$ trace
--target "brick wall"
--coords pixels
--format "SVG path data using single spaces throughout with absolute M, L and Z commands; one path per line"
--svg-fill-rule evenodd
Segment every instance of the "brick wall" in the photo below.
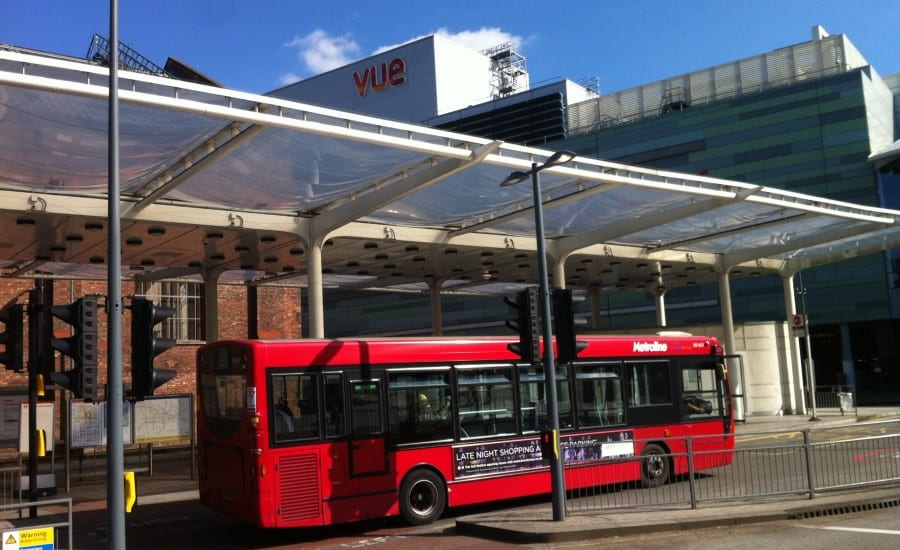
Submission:
M 301 337 L 300 316 L 300 289 L 295 287 L 265 286 L 258 289 L 258 328 L 261 336 L 275 339 L 296 338 Z M 176 376 L 156 391 L 158 395 L 195 393 L 197 344 L 179 344 L 157 357 L 155 367 L 176 370 Z M 247 338 L 247 288 L 239 285 L 220 285 L 218 293 L 219 321 L 219 339 Z M 53 286 L 54 304 L 68 304 L 84 296 L 92 294 L 106 296 L 106 281 L 54 281 Z M 0 279 L 0 304 L 14 302 L 27 303 L 28 293 L 35 286 L 33 280 Z M 99 343 L 100 384 L 106 384 L 107 362 L 107 322 L 105 310 L 102 306 L 98 319 Z M 123 350 L 122 355 L 123 363 L 124 387 L 130 387 L 131 346 L 130 341 L 130 311 L 125 309 L 123 315 Z M 0 389 L 27 388 L 27 376 L 4 369 L 0 371 Z M 58 336 L 68 335 L 69 325 L 55 319 L 54 328 Z M 123 295 L 128 296 L 134 294 L 134 284 L 125 281 L 122 286 Z M 67 358 L 63 369 L 61 356 L 57 352 L 55 362 L 57 371 L 71 368 Z M 26 354 L 25 366 L 27 366 L 27 338 L 25 346 Z M 101 305 L 105 303 L 105 297 L 100 300 Z

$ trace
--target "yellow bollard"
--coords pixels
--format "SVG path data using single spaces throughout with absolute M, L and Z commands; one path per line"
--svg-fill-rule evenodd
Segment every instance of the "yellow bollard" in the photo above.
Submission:
M 36 457 L 42 457 L 46 456 L 46 452 L 45 433 L 43 429 L 36 429 Z
M 137 496 L 136 493 L 136 489 L 134 472 L 130 471 L 126 471 L 124 474 L 125 509 L 126 513 L 130 513 L 135 505 Z
M 45 385 L 44 376 L 41 374 L 37 374 L 35 381 L 35 392 L 36 396 L 40 397 L 44 397 L 46 393 L 45 389 Z

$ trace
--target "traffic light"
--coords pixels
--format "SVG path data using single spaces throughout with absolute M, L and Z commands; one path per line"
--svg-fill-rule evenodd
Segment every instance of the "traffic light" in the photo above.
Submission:
M 555 431 L 551 429 L 545 429 L 540 431 L 539 442 L 542 458 L 543 461 L 548 462 L 553 458 L 557 456 Z
M 540 352 L 539 291 L 537 287 L 529 287 L 517 293 L 515 303 L 508 298 L 504 299 L 507 304 L 516 309 L 518 319 L 506 321 L 506 326 L 517 332 L 519 336 L 519 342 L 508 346 L 511 351 L 519 355 L 523 361 L 531 363 L 539 362 L 541 357 Z
M 175 315 L 175 309 L 155 306 L 151 300 L 144 298 L 133 298 L 131 302 L 132 317 L 131 322 L 131 335 L 132 355 L 131 359 L 132 397 L 139 400 L 152 395 L 155 389 L 175 376 L 175 371 L 170 369 L 154 369 L 154 358 L 175 345 L 175 340 L 157 336 L 154 331 L 154 326 Z
M 5 326 L 5 331 L 0 334 L 0 343 L 5 345 L 4 351 L 0 353 L 0 363 L 5 364 L 7 369 L 18 372 L 22 372 L 24 368 L 24 342 L 23 338 L 24 324 L 24 306 L 21 304 L 12 304 L 0 309 L 0 320 Z
M 557 358 L 560 363 L 567 363 L 575 360 L 579 352 L 586 348 L 586 342 L 577 342 L 575 328 L 578 323 L 574 316 L 574 301 L 572 291 L 568 289 L 561 289 L 557 288 L 552 291 L 553 324 L 555 332 L 557 351 Z
M 50 343 L 52 348 L 71 358 L 73 363 L 73 370 L 58 373 L 54 372 L 50 373 L 50 378 L 54 383 L 71 391 L 76 397 L 95 402 L 98 397 L 98 324 L 97 319 L 98 301 L 96 296 L 86 296 L 70 304 L 50 306 L 52 314 L 72 326 L 72 335 L 66 338 L 51 338 Z

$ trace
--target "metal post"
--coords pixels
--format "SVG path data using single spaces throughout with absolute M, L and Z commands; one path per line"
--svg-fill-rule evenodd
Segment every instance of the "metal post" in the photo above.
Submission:
M 814 463 L 812 455 L 812 446 L 809 428 L 802 431 L 803 439 L 803 445 L 805 456 L 807 478 L 808 498 L 810 499 L 814 498 L 816 490 L 815 485 L 815 480 Z
M 547 404 L 547 409 L 553 441 L 554 452 L 550 458 L 550 464 L 553 516 L 553 521 L 562 521 L 566 518 L 565 499 L 564 458 L 559 437 L 559 423 L 555 360 L 553 352 L 553 329 L 551 321 L 551 303 L 543 221 L 542 200 L 539 172 L 546 168 L 567 163 L 577 155 L 569 151 L 559 151 L 551 155 L 542 165 L 532 162 L 531 170 L 527 172 L 516 171 L 511 174 L 501 183 L 501 187 L 517 184 L 531 177 L 533 188 L 533 203 L 539 275 L 540 313 L 543 330 L 543 356 L 545 389 Z
M 690 497 L 691 509 L 697 509 L 698 505 L 697 493 L 695 477 L 693 443 L 693 438 L 689 434 L 686 438 L 686 447 L 688 467 L 688 473 Z
M 810 389 L 810 398 L 811 414 L 810 421 L 818 421 L 816 406 L 816 385 L 814 363 L 812 356 L 811 342 L 809 324 L 809 316 L 807 307 L 806 296 L 807 290 L 803 284 L 802 277 L 802 272 L 798 272 L 799 286 L 798 293 L 800 294 L 803 313 L 805 337 L 807 377 L 807 379 Z
M 563 458 L 559 440 L 559 423 L 555 365 L 552 340 L 553 334 L 550 311 L 551 311 L 547 261 L 546 260 L 541 191 L 538 164 L 532 163 L 533 198 L 539 274 L 539 284 L 541 316 L 543 332 L 545 385 L 547 397 L 547 410 L 554 439 L 554 452 L 551 456 L 550 464 L 553 518 L 554 521 L 562 521 L 566 518 L 565 499 L 565 485 L 563 469 Z
M 107 431 L 107 512 L 109 531 L 109 549 L 126 550 L 125 528 L 124 475 L 124 446 L 122 429 L 123 423 L 122 315 L 121 252 L 119 189 L 119 132 L 118 75 L 118 9 L 117 0 L 110 0 L 110 40 L 108 56 L 109 75 L 108 134 L 108 286 L 107 309 L 108 330 L 107 411 L 108 418 Z

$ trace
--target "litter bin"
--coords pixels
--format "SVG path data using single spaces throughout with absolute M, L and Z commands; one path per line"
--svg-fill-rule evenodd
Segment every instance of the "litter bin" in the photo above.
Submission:
M 845 412 L 854 409 L 853 400 L 853 394 L 850 392 L 838 392 L 836 393 L 840 410 L 843 417 Z

